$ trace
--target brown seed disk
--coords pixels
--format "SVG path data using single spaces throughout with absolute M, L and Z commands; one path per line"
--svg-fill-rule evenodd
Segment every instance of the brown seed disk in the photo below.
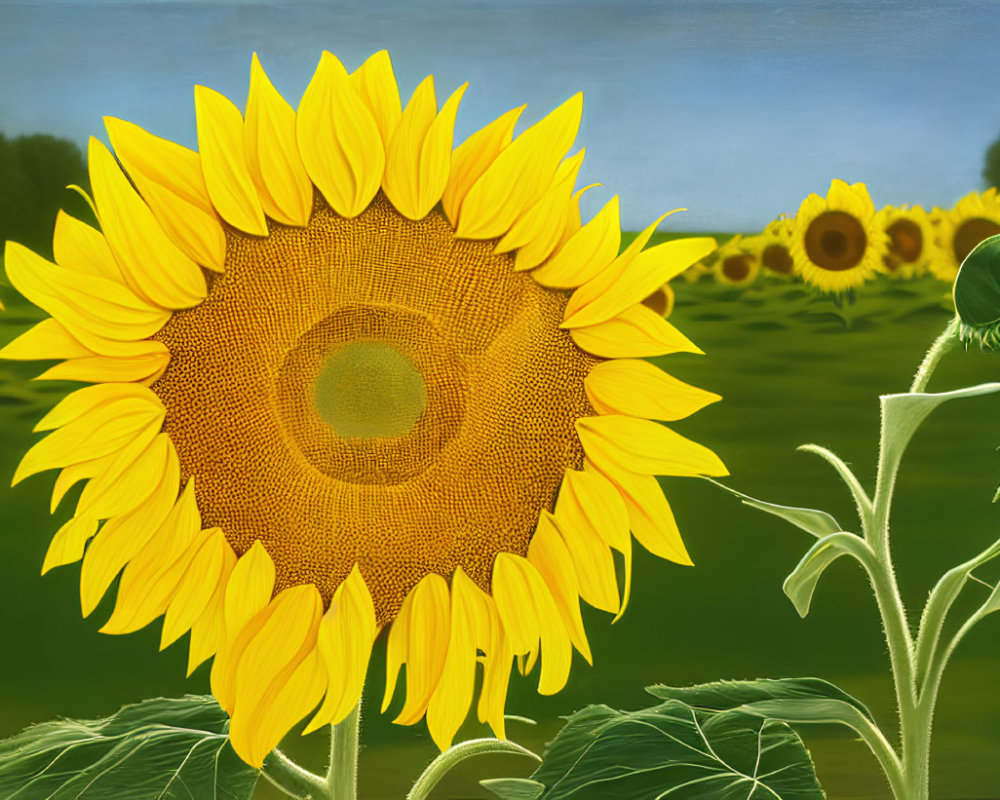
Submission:
M 959 225 L 954 235 L 952 245 L 956 261 L 960 265 L 968 255 L 979 243 L 992 236 L 1000 234 L 1000 225 L 991 220 L 980 218 L 972 218 L 964 221 Z
M 583 455 L 573 422 L 592 413 L 582 382 L 595 361 L 559 329 L 567 296 L 540 286 L 527 274 L 514 272 L 512 256 L 493 254 L 494 242 L 457 241 L 449 223 L 436 211 L 416 223 L 403 217 L 380 195 L 361 216 L 344 220 L 319 202 L 306 229 L 274 225 L 266 239 L 228 230 L 226 271 L 212 281 L 208 298 L 198 307 L 175 314 L 155 338 L 166 344 L 172 356 L 166 372 L 152 387 L 167 407 L 166 429 L 177 448 L 185 478 L 194 475 L 203 526 L 220 526 L 238 555 L 260 539 L 276 564 L 276 592 L 295 584 L 314 583 L 326 601 L 357 562 L 373 596 L 380 625 L 392 620 L 409 590 L 428 572 L 448 576 L 460 565 L 483 590 L 489 590 L 494 557 L 503 550 L 524 555 L 541 509 L 550 509 L 565 468 L 581 466 Z M 331 357 L 357 341 L 390 346 L 420 373 L 426 395 L 422 412 L 404 434 L 365 438 L 342 437 L 317 411 L 317 378 Z M 372 402 L 369 385 L 358 401 Z
M 787 275 L 792 273 L 794 264 L 792 257 L 788 249 L 784 244 L 773 243 L 766 246 L 761 255 L 761 263 L 768 269 L 778 274 Z
M 810 223 L 805 233 L 805 247 L 810 260 L 820 268 L 830 271 L 843 271 L 857 266 L 863 259 L 867 246 L 867 235 L 861 222 L 851 214 L 839 211 L 828 211 L 821 214 Z
M 891 255 L 901 263 L 914 263 L 921 255 L 923 248 L 923 234 L 919 225 L 911 220 L 907 219 L 898 219 L 888 226 L 886 230 L 890 240 L 889 248 Z
M 724 259 L 721 268 L 724 275 L 732 281 L 737 282 L 745 280 L 750 274 L 752 262 L 749 255 L 741 254 L 728 257 Z

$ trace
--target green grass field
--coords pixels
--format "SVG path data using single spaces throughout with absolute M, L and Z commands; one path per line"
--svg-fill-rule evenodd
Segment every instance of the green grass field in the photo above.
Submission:
M 538 676 L 513 677 L 507 711 L 538 719 L 538 727 L 510 724 L 510 736 L 538 750 L 558 730 L 560 716 L 591 702 L 632 709 L 646 703 L 642 687 L 654 683 L 684 684 L 718 679 L 813 675 L 833 680 L 868 703 L 886 728 L 893 727 L 888 667 L 875 612 L 860 573 L 847 563 L 835 563 L 816 594 L 810 616 L 801 621 L 780 591 L 781 582 L 812 542 L 807 535 L 744 506 L 701 480 L 669 479 L 663 481 L 696 566 L 683 568 L 637 552 L 631 608 L 613 628 L 606 614 L 584 610 L 596 665 L 590 669 L 579 658 L 565 692 L 543 699 L 533 689 Z M 873 477 L 879 393 L 903 391 L 926 347 L 949 318 L 942 283 L 923 281 L 902 285 L 883 283 L 848 310 L 814 299 L 792 284 L 772 283 L 742 293 L 707 283 L 677 285 L 677 306 L 671 320 L 706 351 L 707 356 L 675 355 L 658 362 L 681 379 L 721 393 L 725 400 L 674 427 L 717 451 L 731 470 L 730 485 L 764 500 L 826 508 L 849 530 L 854 506 L 825 463 L 794 448 L 805 441 L 827 445 L 849 462 L 864 481 Z M 51 519 L 47 512 L 53 474 L 42 474 L 11 490 L 0 486 L 0 604 L 5 640 L 0 676 L 0 736 L 54 716 L 99 716 L 144 697 L 208 691 L 207 667 L 185 681 L 183 643 L 157 655 L 158 627 L 120 638 L 96 633 L 112 609 L 109 597 L 87 621 L 79 618 L 78 566 L 60 568 L 43 578 L 38 573 L 50 535 L 68 514 L 72 498 Z M 1000 400 L 988 397 L 943 406 L 919 433 L 903 465 L 893 530 L 902 587 L 910 606 L 921 602 L 941 570 L 976 553 L 1000 533 L 1000 509 L 989 503 L 1000 480 Z M 937 723 L 931 794 L 941 800 L 999 797 L 1000 697 L 1000 618 L 985 622 L 963 645 L 945 682 Z M 362 725 L 361 787 L 364 798 L 398 798 L 435 751 L 423 726 L 402 729 L 377 714 L 385 669 L 377 647 Z M 29 427 L 68 385 L 26 382 L 41 366 L 0 362 L 0 476 L 8 476 L 34 436 Z M 880 798 L 888 795 L 864 746 L 834 731 L 819 730 L 807 737 L 830 798 Z M 1000 356 L 957 352 L 947 357 L 929 387 L 932 392 L 990 380 L 1000 375 Z M 438 797 L 486 797 L 474 779 L 530 771 L 529 765 L 507 757 L 471 763 L 442 786 Z M 14 304 L 0 319 L 0 343 L 6 342 L 38 316 Z M 288 746 L 307 760 L 322 761 L 325 741 L 319 733 Z M 461 735 L 480 735 L 480 726 L 469 724 Z M 257 798 L 278 797 L 262 785 Z

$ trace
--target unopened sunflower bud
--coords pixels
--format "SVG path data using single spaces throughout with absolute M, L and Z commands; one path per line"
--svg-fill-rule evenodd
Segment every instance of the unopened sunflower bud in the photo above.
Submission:
M 982 350 L 1000 351 L 1000 235 L 995 235 L 979 243 L 968 255 L 962 263 L 954 284 L 954 300 L 959 322 L 959 335 L 962 342 L 976 342 Z

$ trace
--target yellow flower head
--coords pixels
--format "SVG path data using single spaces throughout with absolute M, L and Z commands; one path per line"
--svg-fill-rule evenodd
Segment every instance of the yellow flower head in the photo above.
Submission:
M 880 269 L 888 275 L 898 278 L 911 278 L 917 276 L 928 262 L 938 258 L 934 227 L 927 212 L 919 206 L 886 206 L 876 214 L 876 224 L 885 232 L 889 239 L 888 248 Z
M 835 178 L 825 198 L 811 193 L 802 203 L 795 218 L 795 227 L 791 245 L 792 255 L 804 281 L 826 292 L 840 292 L 860 286 L 872 276 L 878 268 L 887 248 L 888 236 L 874 224 L 874 207 L 864 184 L 858 183 L 850 185 Z
M 403 107 L 388 55 L 380 51 L 352 73 L 326 52 L 296 110 L 277 93 L 254 56 L 246 111 L 205 86 L 195 88 L 198 153 L 117 119 L 106 120 L 115 153 L 91 139 L 88 165 L 100 231 L 62 213 L 56 221 L 53 264 L 14 242 L 6 244 L 6 269 L 13 286 L 51 316 L 0 351 L 6 359 L 59 359 L 43 377 L 87 382 L 44 417 L 36 429 L 52 432 L 26 452 L 13 481 L 56 468 L 53 508 L 75 482 L 87 481 L 71 519 L 55 534 L 42 571 L 82 559 L 81 600 L 88 615 L 120 573 L 117 601 L 105 633 L 136 631 L 162 615 L 164 647 L 190 631 L 189 671 L 213 655 L 211 690 L 231 715 L 230 740 L 242 758 L 256 766 L 298 720 L 309 717 L 308 730 L 343 719 L 359 701 L 375 636 L 388 627 L 386 709 L 405 663 L 405 699 L 395 721 L 410 725 L 425 717 L 435 742 L 446 748 L 467 714 L 482 663 L 477 715 L 503 737 L 505 694 L 514 657 L 540 662 L 539 692 L 556 693 L 568 678 L 573 647 L 590 660 L 579 601 L 619 615 L 628 598 L 632 533 L 649 551 L 682 564 L 690 561 L 655 475 L 724 475 L 716 455 L 655 421 L 677 421 L 719 398 L 665 374 L 642 358 L 700 350 L 642 300 L 715 247 L 711 238 L 672 241 L 645 250 L 656 221 L 621 253 L 617 196 L 582 225 L 574 185 L 584 152 L 569 154 L 582 113 L 578 94 L 514 138 L 520 108 L 507 112 L 453 150 L 453 128 L 464 85 L 439 106 L 432 77 L 423 80 Z M 620 593 L 613 551 L 625 557 L 624 593 Z
M 714 269 L 717 280 L 722 283 L 735 286 L 747 286 L 755 281 L 760 270 L 760 264 L 755 253 L 745 245 L 745 241 L 741 235 L 736 235 L 725 244 L 719 248 L 717 260 L 714 265 Z
M 797 271 L 791 249 L 791 243 L 795 228 L 795 220 L 785 217 L 779 217 L 767 225 L 762 233 L 744 240 L 744 246 L 755 254 L 763 271 L 767 274 L 790 279 Z
M 973 192 L 968 194 L 959 201 L 950 212 L 941 213 L 937 230 L 938 251 L 928 264 L 930 270 L 938 278 L 949 283 L 953 282 L 962 262 L 975 246 L 985 239 L 1000 233 L 1000 202 L 995 187 L 981 193 Z

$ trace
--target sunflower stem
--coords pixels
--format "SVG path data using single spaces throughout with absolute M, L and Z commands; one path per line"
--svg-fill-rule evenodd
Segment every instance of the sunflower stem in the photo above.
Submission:
M 331 800 L 355 800 L 357 796 L 357 780 L 361 703 L 360 699 L 358 704 L 340 723 L 330 726 L 330 758 L 325 781 L 326 795 Z
M 325 783 L 323 779 L 300 766 L 276 748 L 270 753 L 263 766 L 261 773 L 265 779 L 294 800 L 324 800 L 328 797 Z
M 917 370 L 909 391 L 911 393 L 919 393 L 924 391 L 930 378 L 944 354 L 948 352 L 958 340 L 959 324 L 959 319 L 956 315 L 947 325 L 927 351 Z

